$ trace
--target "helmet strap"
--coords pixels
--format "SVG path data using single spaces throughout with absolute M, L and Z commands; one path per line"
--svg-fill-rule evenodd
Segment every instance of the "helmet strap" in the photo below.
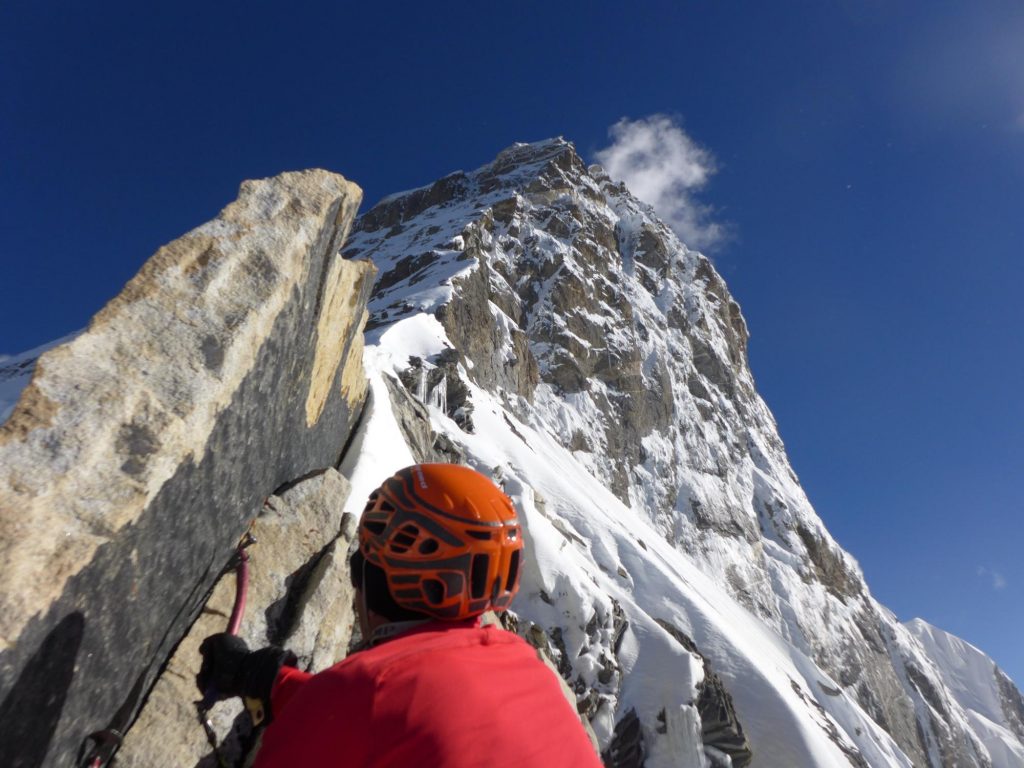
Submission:
M 360 566 L 361 576 L 359 593 L 362 611 L 362 616 L 368 631 L 370 622 L 370 611 L 368 603 L 366 573 L 366 559 L 361 557 L 360 560 Z M 369 642 L 371 637 L 365 637 L 362 642 Z

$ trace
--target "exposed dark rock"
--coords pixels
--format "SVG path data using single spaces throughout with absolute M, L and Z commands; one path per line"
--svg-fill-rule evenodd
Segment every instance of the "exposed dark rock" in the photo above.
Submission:
M 816 659 L 820 666 L 850 694 L 854 696 L 861 707 L 869 716 L 892 736 L 915 765 L 928 766 L 927 751 L 923 749 L 917 734 L 919 727 L 914 704 L 908 694 L 903 677 L 897 674 L 883 630 L 882 620 L 871 601 L 862 595 L 858 599 L 862 603 L 853 615 L 853 632 L 841 639 L 841 653 L 828 656 L 821 654 Z
M 622 641 L 626 631 L 629 627 L 629 623 L 621 606 L 617 601 L 613 599 L 612 604 L 613 611 L 612 618 L 613 633 L 612 642 L 613 651 L 616 655 L 619 653 Z
M 886 653 L 886 645 L 879 626 L 879 618 L 876 611 L 865 606 L 865 608 L 855 614 L 854 619 L 855 625 L 863 638 L 868 644 L 872 651 L 878 654 L 882 654 Z
M 582 696 L 577 697 L 576 705 L 578 714 L 588 722 L 592 720 L 599 710 L 603 699 L 597 691 L 591 689 L 586 691 Z
M 932 680 L 914 663 L 910 662 L 905 665 L 908 676 L 916 689 L 921 693 L 927 703 L 941 715 L 946 718 L 947 714 L 945 705 L 936 688 Z
M 996 666 L 994 673 L 1000 696 L 1002 709 L 1011 730 L 1024 742 L 1024 699 L 1020 691 L 1009 677 Z
M 562 677 L 567 679 L 571 676 L 573 671 L 570 658 L 565 645 L 560 627 L 555 627 L 549 632 L 552 650 L 551 654 L 556 662 L 558 670 Z
M 693 640 L 667 620 L 656 619 L 657 623 L 689 652 L 701 659 L 705 677 L 698 687 L 698 697 L 695 703 L 701 720 L 702 741 L 705 745 L 729 756 L 735 768 L 743 768 L 751 763 L 753 754 L 735 710 L 731 696 L 705 656 L 701 654 Z
M 727 331 L 726 336 L 729 352 L 729 361 L 735 373 L 740 366 L 746 366 L 747 347 L 749 333 L 739 308 L 721 277 L 714 269 L 706 257 L 699 255 L 697 268 L 694 276 L 696 281 L 705 281 L 705 295 L 712 299 L 712 303 L 717 307 L 719 319 L 723 328 Z
M 845 738 L 834 720 L 814 697 L 806 691 L 795 681 L 791 679 L 791 685 L 794 691 L 804 702 L 810 708 L 816 710 L 819 716 L 818 723 L 836 746 L 840 749 L 850 764 L 856 768 L 872 768 L 867 762 L 858 749 Z
M 465 190 L 465 174 L 456 172 L 441 179 L 429 186 L 379 203 L 361 217 L 360 227 L 369 230 L 387 229 L 393 230 L 403 222 L 412 219 L 426 209 L 436 205 L 442 205 Z
M 849 570 L 841 553 L 834 551 L 826 541 L 802 525 L 797 525 L 795 529 L 807 552 L 815 571 L 816 578 L 833 594 L 842 600 L 859 597 L 863 591 L 863 584 L 859 576 Z
M 713 507 L 702 504 L 699 500 L 691 498 L 689 506 L 693 521 L 698 528 L 708 531 L 713 531 L 726 537 L 744 538 L 749 541 L 754 541 L 759 537 L 760 533 L 754 521 L 740 511 L 734 511 L 727 508 Z
M 249 549 L 249 581 L 247 607 L 239 633 L 253 649 L 271 643 L 286 646 L 297 654 L 300 668 L 311 672 L 323 669 L 344 657 L 354 623 L 352 586 L 348 577 L 348 551 L 356 533 L 355 517 L 341 514 L 351 486 L 337 471 L 330 469 L 312 474 L 270 497 L 250 530 L 258 542 Z M 199 666 L 198 646 L 206 636 L 223 630 L 237 590 L 234 573 L 227 573 L 218 582 L 203 612 L 177 648 L 118 752 L 116 765 L 126 768 L 149 768 L 156 765 L 190 766 L 215 768 L 219 765 L 196 718 L 194 676 Z M 255 743 L 251 723 L 237 700 L 220 703 L 211 710 L 210 720 L 218 736 L 221 756 L 229 765 L 239 765 Z
M 473 405 L 469 395 L 469 391 L 459 372 L 459 353 L 451 348 L 445 350 L 425 365 L 424 361 L 417 357 L 410 358 L 409 367 L 400 373 L 400 379 L 410 395 L 418 399 L 421 394 L 419 390 L 424 389 L 423 394 L 433 393 L 443 380 L 445 388 L 445 411 L 466 433 L 473 433 L 475 429 L 472 419 Z
M 655 274 L 660 282 L 668 276 L 668 270 L 670 259 L 670 251 L 663 237 L 649 226 L 644 224 L 638 233 L 634 257 L 638 262 L 650 268 Z
M 478 257 L 479 267 L 467 276 L 457 280 L 457 296 L 438 310 L 437 315 L 462 359 L 469 358 L 473 363 L 469 374 L 478 385 L 490 389 L 501 388 L 530 400 L 539 378 L 537 362 L 530 348 L 526 334 L 520 328 L 511 331 L 512 356 L 508 357 L 504 354 L 505 342 L 504 333 L 494 319 L 490 302 L 496 298 L 492 293 L 488 278 L 489 269 L 485 260 Z M 472 250 L 467 246 L 467 253 L 472 254 Z
M 608 747 L 602 754 L 602 759 L 606 768 L 642 768 L 646 757 L 646 752 L 641 724 L 635 710 L 630 709 L 616 724 L 611 742 Z
M 971 736 L 961 739 L 955 730 L 945 721 L 939 718 L 936 711 L 930 710 L 923 722 L 922 729 L 919 733 L 923 736 L 921 748 L 930 754 L 929 746 L 934 746 L 939 753 L 939 766 L 971 766 L 971 768 L 994 768 L 987 756 L 981 752 L 981 746 Z M 919 725 L 923 720 L 919 719 Z
M 444 434 L 435 433 L 432 453 L 435 461 L 442 463 L 464 464 L 466 459 L 464 450 Z
M 428 252 L 414 256 L 408 256 L 399 261 L 397 265 L 387 272 L 380 275 L 374 287 L 374 296 L 381 294 L 387 289 L 403 281 L 412 279 L 414 275 L 432 264 L 436 258 L 432 252 Z
M 856 697 L 860 705 L 869 716 L 884 729 L 891 732 L 891 728 L 886 715 L 885 710 L 881 705 L 873 689 L 862 680 L 857 686 L 856 691 Z
M 425 406 L 421 403 L 404 387 L 389 377 L 384 378 L 391 401 L 390 405 L 403 436 L 417 462 L 462 463 L 465 457 L 463 451 L 448 438 L 432 431 L 429 414 Z

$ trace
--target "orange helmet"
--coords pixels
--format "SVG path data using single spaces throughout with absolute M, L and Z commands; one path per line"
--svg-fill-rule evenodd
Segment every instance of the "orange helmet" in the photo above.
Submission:
M 402 608 L 441 619 L 455 620 L 473 617 L 491 609 L 506 610 L 518 588 L 521 554 L 523 547 L 522 531 L 510 498 L 488 478 L 468 467 L 446 464 L 421 464 L 401 469 L 371 494 L 359 524 L 359 548 L 366 562 L 383 569 L 392 599 Z

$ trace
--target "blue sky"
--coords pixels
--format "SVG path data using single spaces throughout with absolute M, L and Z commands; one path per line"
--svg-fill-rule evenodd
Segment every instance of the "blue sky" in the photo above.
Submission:
M 716 171 L 685 198 L 729 236 L 707 248 L 748 318 L 753 375 L 777 418 L 796 471 L 829 529 L 861 562 L 873 592 L 903 619 L 920 616 L 983 647 L 1017 680 L 1024 681 L 1023 557 L 1024 312 L 1019 298 L 1024 282 L 1024 4 L 995 1 L 813 0 L 780 2 L 505 3 L 493 11 L 478 3 L 398 4 L 273 3 L 56 4 L 9 1 L 0 5 L 0 352 L 19 352 L 83 326 L 157 247 L 216 214 L 243 180 L 314 165 L 339 171 L 365 188 L 367 201 L 482 164 L 510 143 L 564 135 L 590 160 L 610 143 L 609 128 L 622 119 L 666 115 L 681 128 Z

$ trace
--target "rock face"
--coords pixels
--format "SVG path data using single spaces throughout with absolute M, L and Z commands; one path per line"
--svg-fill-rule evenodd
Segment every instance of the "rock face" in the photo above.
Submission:
M 110 727 L 123 729 L 130 723 L 166 658 L 193 620 L 243 531 L 275 489 L 314 470 L 336 465 L 367 391 L 361 361 L 365 304 L 374 276 L 373 266 L 336 257 L 361 199 L 359 189 L 335 174 L 309 170 L 242 184 L 238 199 L 213 220 L 159 250 L 79 337 L 44 354 L 0 434 L 0 712 L 4 716 L 0 752 L 9 766 L 69 765 L 87 733 Z
M 254 649 L 270 644 L 285 645 L 299 656 L 299 666 L 308 671 L 320 671 L 345 656 L 354 625 L 353 592 L 348 576 L 348 549 L 355 536 L 356 520 L 352 515 L 341 516 L 351 486 L 335 469 L 327 469 L 269 498 L 250 530 L 257 542 L 250 550 L 248 603 L 239 635 Z M 236 591 L 235 575 L 229 573 L 219 581 L 201 615 L 177 649 L 117 754 L 117 766 L 144 768 L 159 765 L 190 766 L 216 766 L 216 759 L 196 716 L 194 676 L 200 665 L 199 644 L 210 634 L 224 631 Z M 234 765 L 242 761 L 256 740 L 249 719 L 238 699 L 217 704 L 210 713 L 222 758 Z
M 55 347 L 70 341 L 79 334 L 74 333 L 36 348 L 13 356 L 0 356 L 0 425 L 8 419 L 22 392 L 30 382 L 39 357 L 44 353 Z
M 522 469 L 545 440 L 552 439 L 672 547 L 684 553 L 777 637 L 809 661 L 803 672 L 806 682 L 787 692 L 848 764 L 992 765 L 979 732 L 942 682 L 922 645 L 872 598 L 855 560 L 837 545 L 809 503 L 790 465 L 773 417 L 756 391 L 747 359 L 748 330 L 739 308 L 708 258 L 686 248 L 650 209 L 594 165 L 588 168 L 568 142 L 554 140 L 510 147 L 481 169 L 453 174 L 427 187 L 387 198 L 359 219 L 343 254 L 373 259 L 382 271 L 371 301 L 371 342 L 394 357 L 392 372 L 411 394 L 426 380 L 430 391 L 444 379 L 446 403 L 428 404 L 433 432 L 443 432 L 471 459 L 520 485 L 534 482 Z M 616 594 L 610 590 L 590 608 L 599 619 L 590 634 L 586 615 L 568 620 L 559 600 L 586 593 L 550 563 L 536 575 L 538 601 L 528 612 L 553 647 L 552 655 L 580 698 L 605 749 L 613 743 L 617 764 L 663 760 L 658 734 L 688 718 L 621 706 L 631 686 L 613 616 Z M 539 529 L 555 531 L 568 551 L 580 551 L 601 572 L 630 585 L 637 571 L 624 563 L 652 557 L 643 541 L 628 554 L 608 548 L 606 532 L 583 518 L 566 518 L 568 487 L 545 510 L 532 487 L 521 496 L 536 512 Z M 713 665 L 723 694 L 737 681 L 719 646 L 683 627 L 703 653 L 718 653 Z M 713 762 L 735 749 L 734 760 L 745 761 L 740 729 L 719 747 L 708 746 L 706 757 Z M 847 700 L 899 745 L 893 748 L 850 719 Z M 495 450 L 481 442 L 501 430 L 526 445 Z M 649 619 L 620 599 L 629 623 L 650 638 Z M 485 399 L 503 414 L 482 438 Z M 415 440 L 424 456 L 437 440 L 428 427 Z M 774 759 L 750 737 L 756 760 Z M 430 344 L 388 342 L 392 339 L 431 337 Z M 499 456 L 518 456 L 495 468 Z

